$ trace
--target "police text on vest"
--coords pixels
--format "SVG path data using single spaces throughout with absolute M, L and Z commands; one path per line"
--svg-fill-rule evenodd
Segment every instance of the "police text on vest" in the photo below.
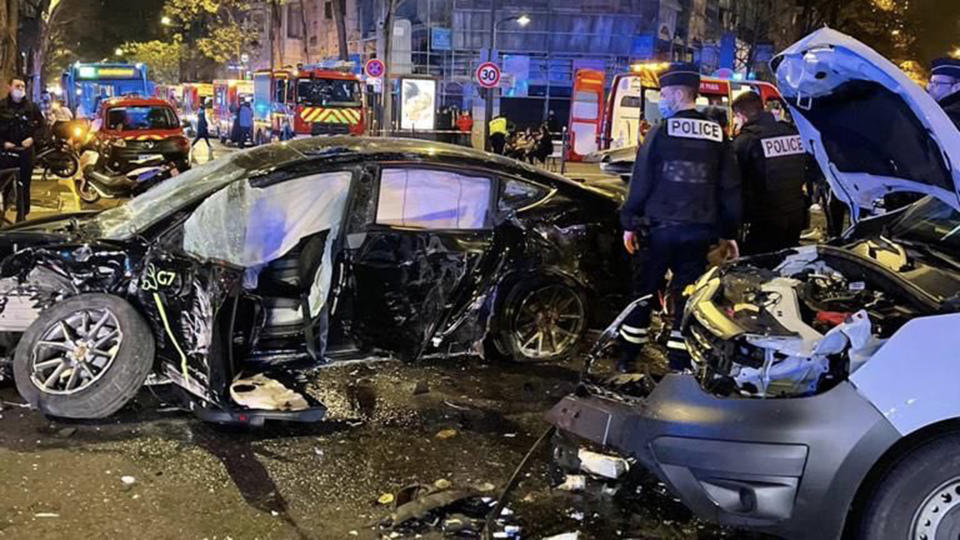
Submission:
M 723 134 L 721 126 L 717 123 L 712 121 L 690 118 L 669 118 L 667 121 L 667 132 L 669 136 L 676 137 L 699 139 L 721 142 L 723 139 Z
M 772 138 L 761 139 L 761 142 L 765 158 L 770 158 L 801 154 L 805 152 L 801 135 L 793 135 L 791 136 L 784 136 Z

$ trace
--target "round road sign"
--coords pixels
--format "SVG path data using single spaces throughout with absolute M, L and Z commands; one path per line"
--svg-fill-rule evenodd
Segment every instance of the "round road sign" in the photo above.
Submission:
M 367 61 L 365 65 L 365 72 L 369 77 L 378 78 L 382 77 L 385 71 L 385 65 L 383 61 L 375 58 Z
M 475 77 L 480 86 L 487 88 L 493 88 L 498 86 L 501 78 L 501 72 L 499 66 L 492 62 L 484 62 L 476 69 Z

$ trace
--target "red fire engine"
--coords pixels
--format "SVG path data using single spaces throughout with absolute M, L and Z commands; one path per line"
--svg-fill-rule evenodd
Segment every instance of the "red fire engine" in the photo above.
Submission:
M 256 72 L 254 76 L 254 97 L 255 141 L 260 144 L 276 139 L 282 140 L 298 136 L 347 134 L 362 135 L 365 129 L 362 88 L 359 78 L 351 73 L 320 69 L 300 69 L 296 70 L 266 70 Z

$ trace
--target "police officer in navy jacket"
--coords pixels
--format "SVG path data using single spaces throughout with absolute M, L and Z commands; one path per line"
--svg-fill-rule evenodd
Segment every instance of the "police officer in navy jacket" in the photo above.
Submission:
M 623 353 L 618 368 L 628 372 L 647 339 L 654 297 L 669 269 L 672 273 L 671 289 L 676 300 L 676 313 L 681 314 L 684 306 L 682 292 L 706 270 L 708 250 L 719 240 L 730 258 L 738 256 L 737 237 L 741 215 L 740 178 L 730 146 L 721 125 L 696 110 L 695 101 L 699 91 L 700 77 L 698 66 L 687 63 L 675 63 L 660 75 L 661 88 L 659 107 L 664 120 L 649 132 L 638 152 L 632 175 L 628 197 L 621 211 L 625 248 L 631 255 L 638 254 L 644 259 L 635 288 L 640 297 L 650 296 L 627 317 L 619 329 Z M 684 368 L 689 362 L 680 333 L 674 330 L 667 343 L 673 368 Z

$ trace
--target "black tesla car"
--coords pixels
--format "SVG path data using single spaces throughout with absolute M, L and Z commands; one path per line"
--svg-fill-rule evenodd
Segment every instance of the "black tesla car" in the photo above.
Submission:
M 120 409 L 147 380 L 168 380 L 186 390 L 192 408 L 207 420 L 259 422 L 271 418 L 307 421 L 321 418 L 326 410 L 297 385 L 312 368 L 337 360 L 382 355 L 411 360 L 429 355 L 486 354 L 528 361 L 557 359 L 571 352 L 588 328 L 608 320 L 627 302 L 629 278 L 616 212 L 624 192 L 615 184 L 590 187 L 513 160 L 456 146 L 414 140 L 343 137 L 296 140 L 238 153 L 184 173 L 115 209 L 26 223 L 0 232 L 0 333 L 18 390 L 30 404 L 51 415 L 76 418 L 102 418 Z

